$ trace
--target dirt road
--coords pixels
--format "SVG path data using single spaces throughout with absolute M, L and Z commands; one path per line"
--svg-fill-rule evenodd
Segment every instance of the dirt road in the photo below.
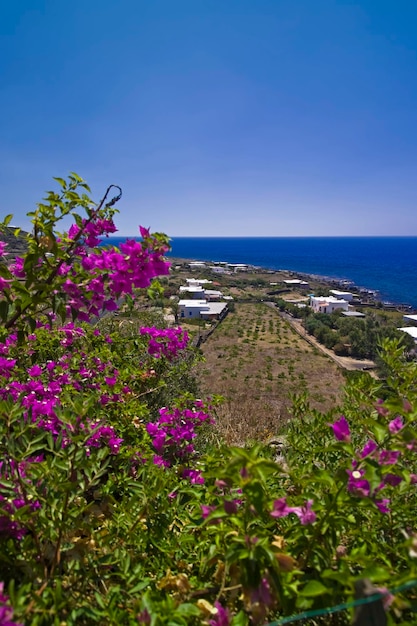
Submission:
M 279 310 L 273 302 L 265 302 L 266 305 L 275 309 L 278 314 L 289 323 L 294 330 L 309 343 L 328 356 L 342 368 L 353 371 L 356 370 L 370 370 L 369 373 L 374 377 L 376 377 L 376 373 L 372 371 L 377 365 L 371 360 L 364 359 L 362 360 L 349 357 L 339 356 L 318 342 L 315 337 L 307 333 L 301 321 L 294 318 L 288 314 Z

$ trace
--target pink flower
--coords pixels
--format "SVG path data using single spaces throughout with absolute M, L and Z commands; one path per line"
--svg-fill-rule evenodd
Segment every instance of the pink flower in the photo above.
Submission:
M 308 525 L 314 523 L 316 520 L 316 513 L 311 509 L 313 502 L 312 500 L 308 500 L 304 506 L 298 508 L 295 512 L 299 518 L 302 525 Z
M 294 513 L 299 519 L 302 525 L 307 525 L 313 523 L 316 519 L 316 513 L 311 509 L 313 502 L 312 500 L 308 500 L 304 505 L 296 507 L 289 507 L 286 502 L 286 498 L 281 498 L 274 501 L 273 505 L 273 509 L 270 515 L 275 518 L 285 517 L 289 515 L 290 513 Z
M 10 286 L 10 280 L 6 279 L 5 279 L 2 277 L 0 277 L 0 291 L 2 291 L 9 288 Z
M 333 430 L 335 436 L 337 440 L 341 441 L 350 442 L 350 430 L 349 425 L 345 417 L 343 416 L 334 423 L 329 425 Z
M 400 476 L 390 473 L 389 473 L 385 475 L 384 480 L 385 483 L 395 487 L 396 486 L 402 482 L 402 478 Z
M 217 600 L 214 604 L 216 611 L 215 615 L 209 620 L 209 626 L 229 626 L 231 622 L 230 617 L 228 609 L 223 607 Z
M 377 445 L 374 441 L 370 440 L 365 444 L 365 445 L 360 455 L 362 459 L 369 455 L 376 450 L 377 446 Z
M 379 463 L 382 465 L 393 465 L 397 462 L 400 455 L 400 451 L 390 450 L 383 450 L 380 454 L 379 459 Z
M 201 510 L 203 519 L 206 519 L 215 509 L 216 511 L 216 507 L 212 505 L 201 505 Z
M 389 507 L 390 501 L 389 499 L 377 499 L 379 500 L 375 500 L 375 503 L 380 512 L 384 514 L 388 514 L 390 511 Z
M 366 497 L 370 495 L 371 488 L 369 482 L 363 478 L 364 473 L 365 473 L 363 469 L 359 470 L 355 469 L 353 470 L 347 470 L 349 477 L 347 488 L 349 492 L 356 496 L 362 497 Z
M 273 505 L 273 509 L 270 514 L 272 517 L 277 518 L 285 517 L 291 513 L 293 509 L 287 505 L 286 498 L 281 498 L 274 501 Z
M 28 374 L 32 377 L 38 377 L 42 374 L 42 370 L 40 366 L 36 364 L 37 365 L 35 365 L 28 369 Z
M 383 402 L 385 402 L 381 399 L 380 398 L 377 402 L 376 407 L 378 414 L 385 417 L 386 416 L 389 414 L 389 410 L 387 408 L 383 406 Z
M 399 432 L 404 426 L 403 420 L 401 416 L 398 416 L 392 420 L 389 424 L 388 427 L 391 434 L 395 434 Z
M 191 484 L 204 484 L 204 478 L 199 470 L 187 469 L 185 469 L 182 474 L 183 479 L 184 478 L 188 478 L 190 480 Z

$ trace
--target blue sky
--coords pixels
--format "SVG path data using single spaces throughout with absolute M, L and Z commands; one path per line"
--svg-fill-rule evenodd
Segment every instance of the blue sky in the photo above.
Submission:
M 89 181 L 96 199 L 111 182 L 123 186 L 124 196 L 117 222 L 121 234 L 136 234 L 138 223 L 175 236 L 417 235 L 417 2 L 410 0 L 96 0 L 21 0 L 2 4 L 0 18 L 0 212 L 15 214 L 14 223 L 27 226 L 25 215 L 51 186 L 51 178 L 75 171 Z

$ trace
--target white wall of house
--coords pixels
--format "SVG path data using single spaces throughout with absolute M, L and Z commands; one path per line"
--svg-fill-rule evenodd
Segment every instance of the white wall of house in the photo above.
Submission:
M 327 297 L 320 297 L 310 296 L 310 305 L 315 313 L 323 313 L 328 314 L 333 312 L 337 310 L 348 311 L 349 303 L 345 300 L 341 300 L 331 296 Z
M 201 318 L 201 312 L 209 309 L 209 306 L 206 300 L 180 300 L 178 304 L 178 313 L 180 320 L 185 318 L 190 319 L 197 318 Z

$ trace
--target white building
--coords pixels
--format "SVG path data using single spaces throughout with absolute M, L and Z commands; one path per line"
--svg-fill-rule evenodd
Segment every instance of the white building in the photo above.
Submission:
M 179 301 L 178 306 L 178 310 L 179 318 L 187 318 L 191 319 L 195 318 L 200 319 L 201 317 L 201 311 L 208 310 L 208 304 L 206 300 L 185 299 Z
M 210 303 L 205 300 L 180 300 L 178 304 L 179 310 L 179 319 L 218 319 L 225 315 L 227 308 L 227 303 L 223 302 L 212 302 Z
M 413 326 L 415 327 L 404 327 L 397 329 L 404 332 L 408 334 L 417 342 L 417 327 Z
M 248 271 L 249 267 L 247 264 L 242 264 L 238 263 L 234 264 L 228 263 L 228 267 L 234 272 L 243 271 Z
M 346 301 L 351 302 L 353 298 L 353 293 L 345 291 L 335 290 L 330 290 L 330 293 L 334 295 L 336 298 L 346 300 Z
M 223 297 L 223 293 L 221 291 L 215 290 L 206 289 L 205 291 L 204 289 L 204 297 L 209 301 L 218 300 Z
M 403 315 L 404 320 L 407 321 L 417 323 L 417 315 L 415 314 L 409 314 L 407 315 Z
M 306 281 L 299 279 L 285 279 L 287 280 L 283 280 L 284 284 L 285 284 L 290 287 L 298 287 L 302 289 L 306 289 L 309 287 L 309 283 Z
M 204 269 L 207 267 L 205 262 L 195 261 L 193 262 L 189 262 L 189 265 L 190 269 Z
M 349 306 L 348 301 L 344 300 L 338 299 L 332 296 L 325 297 L 319 296 L 321 297 L 310 296 L 310 305 L 315 313 L 324 313 L 326 314 L 331 313 L 337 310 L 348 311 Z
M 191 284 L 190 284 L 186 286 L 182 286 L 178 289 L 180 290 L 180 294 L 184 295 L 189 294 L 191 298 L 196 299 L 202 300 L 205 299 L 205 289 L 202 287 L 197 285 Z
M 227 269 L 225 267 L 219 266 L 211 266 L 210 268 L 212 272 L 218 274 L 222 274 L 229 273 Z
M 201 286 L 207 284 L 211 284 L 212 282 L 211 280 L 205 279 L 201 279 L 187 278 L 186 281 L 190 286 Z
M 208 308 L 204 308 L 201 312 L 201 318 L 206 319 L 221 319 L 225 315 L 227 308 L 227 303 L 223 302 L 208 302 Z

